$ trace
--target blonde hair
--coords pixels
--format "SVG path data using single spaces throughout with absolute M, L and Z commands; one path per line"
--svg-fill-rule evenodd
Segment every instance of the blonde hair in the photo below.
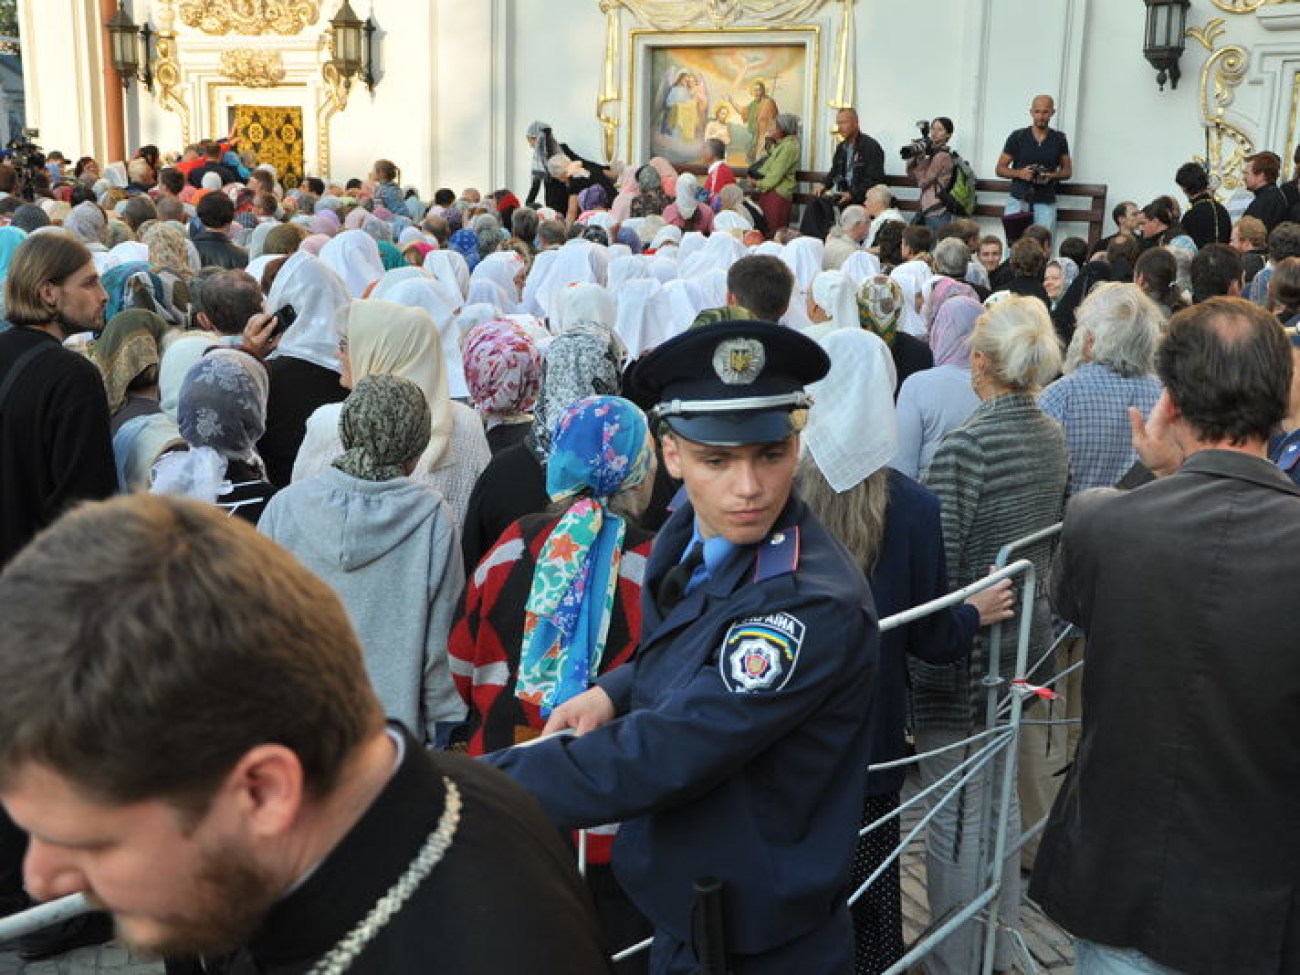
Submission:
M 882 467 L 844 492 L 835 492 L 809 452 L 805 450 L 800 459 L 796 472 L 799 495 L 832 535 L 842 543 L 867 574 L 872 572 L 883 541 L 889 497 L 889 467 Z
M 1011 295 L 989 308 L 977 321 L 970 340 L 972 354 L 980 352 L 988 359 L 992 376 L 999 383 L 1018 392 L 1040 388 L 1060 373 L 1062 362 L 1061 345 L 1046 308 L 1040 300 L 1034 297 Z

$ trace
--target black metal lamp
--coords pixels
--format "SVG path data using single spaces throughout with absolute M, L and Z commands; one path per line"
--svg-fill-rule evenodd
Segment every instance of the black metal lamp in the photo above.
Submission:
M 368 17 L 364 23 L 356 16 L 348 0 L 344 0 L 337 13 L 330 23 L 333 39 L 333 65 L 346 85 L 350 85 L 353 78 L 358 77 L 372 92 L 376 81 L 373 69 L 373 35 L 377 28 L 372 18 Z
M 151 41 L 154 32 L 147 22 L 138 28 L 124 8 L 124 0 L 118 0 L 117 11 L 109 22 L 105 25 L 110 35 L 111 63 L 121 78 L 123 87 L 127 88 L 132 78 L 139 79 L 151 93 L 153 88 Z M 143 61 L 139 56 L 138 41 L 143 41 L 144 52 Z
M 1144 55 L 1153 68 L 1157 70 L 1157 82 L 1162 92 L 1166 79 L 1175 90 L 1181 74 L 1178 61 L 1185 49 L 1185 33 L 1188 10 L 1192 0 L 1146 0 L 1146 21 Z

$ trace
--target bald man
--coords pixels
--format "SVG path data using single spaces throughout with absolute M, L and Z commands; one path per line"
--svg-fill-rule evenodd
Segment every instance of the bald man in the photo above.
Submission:
M 1013 131 L 1007 139 L 996 167 L 997 176 L 1012 180 L 1012 186 L 1004 215 L 1010 243 L 1031 223 L 1044 226 L 1054 233 L 1056 225 L 1057 184 L 1072 177 L 1072 163 L 1066 134 L 1049 126 L 1056 111 L 1052 96 L 1037 95 L 1030 106 L 1031 126 Z

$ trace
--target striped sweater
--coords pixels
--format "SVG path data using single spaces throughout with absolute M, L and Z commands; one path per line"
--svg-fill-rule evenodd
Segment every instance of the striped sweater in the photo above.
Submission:
M 966 586 L 987 574 L 1002 546 L 1061 520 L 1067 485 L 1068 465 L 1064 434 L 1059 424 L 1041 411 L 1029 393 L 1010 393 L 982 402 L 963 425 L 950 432 L 938 447 L 926 477 L 926 485 L 939 497 L 949 577 L 954 587 Z M 987 670 L 983 639 L 988 632 L 982 630 L 969 659 L 945 666 L 909 660 L 913 682 L 915 717 L 918 726 L 964 732 L 983 717 L 984 690 L 980 683 Z M 1031 664 L 1043 653 L 1050 631 L 1050 616 L 1045 597 L 1034 601 L 1034 625 L 1030 653 Z M 1032 558 L 1038 572 L 1039 590 L 1045 593 L 1051 543 L 1044 543 L 1012 556 Z M 1013 665 L 1019 614 L 1003 624 L 1002 673 L 1007 673 Z

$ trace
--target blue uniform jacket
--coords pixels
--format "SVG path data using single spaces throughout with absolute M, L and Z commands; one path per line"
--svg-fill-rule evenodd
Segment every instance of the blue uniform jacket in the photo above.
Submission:
M 659 580 L 679 559 L 691 535 L 695 515 L 688 504 L 673 514 L 657 538 L 647 569 L 641 640 L 636 660 L 600 678 L 620 714 L 616 720 L 580 738 L 560 738 L 488 757 L 533 793 L 560 826 L 572 828 L 622 820 L 613 855 L 614 869 L 632 899 L 658 929 L 689 943 L 693 880 L 712 875 L 724 882 L 729 949 L 750 955 L 770 950 L 825 925 L 844 898 L 865 789 L 870 712 L 879 639 L 874 604 L 860 569 L 802 503 L 793 497 L 763 543 L 736 549 L 725 563 L 662 619 L 653 599 Z

